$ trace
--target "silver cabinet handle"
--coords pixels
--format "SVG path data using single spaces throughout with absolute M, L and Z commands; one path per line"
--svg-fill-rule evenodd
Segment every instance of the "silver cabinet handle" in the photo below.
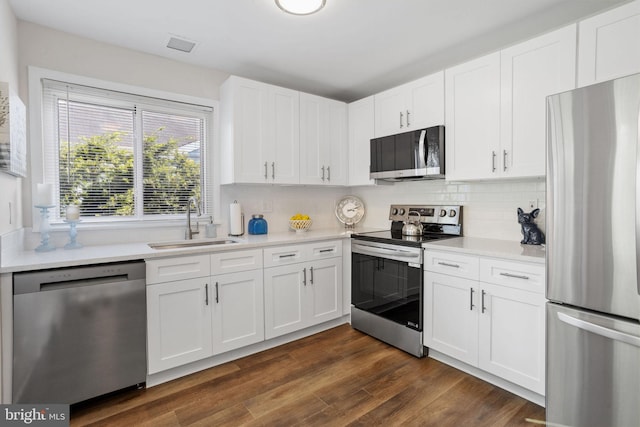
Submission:
M 481 293 L 481 312 L 484 313 L 485 313 L 486 309 L 485 302 L 485 297 L 486 293 L 485 290 L 482 290 Z
M 403 128 L 404 127 L 403 122 L 403 114 L 404 113 L 400 112 L 400 128 Z
M 264 179 L 267 180 L 268 178 L 268 174 L 267 170 L 268 164 L 266 161 L 264 164 Z
M 304 268 L 303 271 L 303 285 L 306 286 L 307 282 L 306 268 Z
M 272 179 L 276 180 L 275 179 L 275 162 L 272 162 Z
M 506 171 L 507 169 L 507 151 L 505 150 L 503 150 L 503 171 Z
M 287 258 L 294 257 L 297 255 L 294 253 L 290 253 L 292 254 L 279 255 L 279 258 Z
M 530 278 L 530 277 L 522 275 L 518 275 L 509 273 L 501 272 L 500 275 L 503 276 L 511 278 L 516 278 L 520 279 L 529 280 Z
M 492 172 L 495 172 L 496 170 L 496 152 L 494 151 L 492 151 Z
M 209 306 L 208 286 L 208 283 L 206 284 L 205 285 L 205 305 Z
M 334 252 L 334 249 L 332 248 L 330 249 L 325 249 L 319 250 L 319 253 L 329 253 Z
M 470 288 L 470 310 L 472 311 L 474 307 L 473 301 L 473 297 L 475 290 L 472 288 Z
M 215 284 L 216 298 L 215 296 L 216 303 L 219 303 L 219 285 L 217 281 Z
M 595 324 L 590 322 L 575 318 L 564 313 L 558 312 L 557 316 L 559 320 L 565 323 L 595 334 L 614 340 L 626 343 L 640 348 L 640 337 Z
M 313 284 L 314 279 L 313 272 L 313 267 L 310 267 L 310 284 L 314 285 Z
M 330 166 L 327 166 L 327 181 L 330 181 L 330 175 L 331 177 L 330 170 Z
M 409 127 L 410 125 L 410 112 L 408 109 L 406 112 L 406 126 Z
M 325 168 L 324 164 L 321 168 L 322 172 L 322 181 L 325 181 Z
M 460 265 L 456 264 L 454 264 L 443 262 L 438 262 L 438 265 L 447 266 L 447 267 L 460 268 Z

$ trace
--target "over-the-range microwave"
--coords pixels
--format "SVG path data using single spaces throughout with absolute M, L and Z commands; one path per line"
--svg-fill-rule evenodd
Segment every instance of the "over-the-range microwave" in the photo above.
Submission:
M 395 181 L 425 179 L 441 179 L 445 177 L 445 154 L 444 143 L 445 137 L 444 126 L 437 126 L 378 138 L 370 139 L 370 178 Z

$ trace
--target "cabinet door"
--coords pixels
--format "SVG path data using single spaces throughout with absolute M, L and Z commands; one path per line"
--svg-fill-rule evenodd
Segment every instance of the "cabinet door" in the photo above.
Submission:
M 268 175 L 264 165 L 267 161 L 272 148 L 270 132 L 269 109 L 269 94 L 268 85 L 258 82 L 232 76 L 221 86 L 221 152 L 225 159 L 222 163 L 222 183 L 266 183 Z
M 313 325 L 337 318 L 342 315 L 342 258 L 332 258 L 318 261 L 311 264 L 308 269 L 308 280 L 307 285 L 304 290 L 307 295 L 308 306 L 305 314 L 309 316 L 309 325 Z
M 545 393 L 545 300 L 544 295 L 496 285 L 481 283 L 483 295 L 481 293 L 480 309 L 485 311 L 479 315 L 479 368 L 540 394 Z
M 303 270 L 307 266 L 303 264 L 294 264 L 280 267 L 268 268 L 264 270 L 265 326 L 265 338 L 269 339 L 302 329 L 307 326 L 304 317 L 304 292 L 305 285 L 302 281 L 305 279 Z
M 425 272 L 424 297 L 424 345 L 435 350 L 448 355 L 471 365 L 477 366 L 478 358 L 478 282 L 467 279 L 429 272 Z
M 370 96 L 361 100 L 348 104 L 348 122 L 349 130 L 348 141 L 349 151 L 348 155 L 349 161 L 348 173 L 349 177 L 348 182 L 350 186 L 375 185 L 375 180 L 369 179 L 370 169 L 370 140 L 375 137 L 374 124 L 374 97 Z
M 498 166 L 500 127 L 500 52 L 491 54 L 446 70 L 445 75 L 446 111 L 446 178 L 450 180 L 483 179 L 496 177 Z
M 328 184 L 341 185 L 346 184 L 347 174 L 347 135 L 346 118 L 347 112 L 345 103 L 303 93 L 300 96 L 300 132 L 301 136 L 300 143 L 300 184 Z
M 213 353 L 218 354 L 265 340 L 264 339 L 264 310 L 262 269 L 219 275 L 211 277 L 212 286 L 209 298 L 213 314 L 212 326 L 213 334 Z
M 326 179 L 325 183 L 331 185 L 346 185 L 348 177 L 348 139 L 347 116 L 347 105 L 343 102 L 332 100 L 327 100 L 328 116 L 328 120 L 327 124 L 324 128 L 325 132 L 325 156 Z
M 499 161 L 499 173 L 506 177 L 545 176 L 546 106 L 546 96 L 575 88 L 576 25 L 572 25 L 501 51 L 501 129 Z
M 640 72 L 640 49 L 637 44 L 640 39 L 640 1 L 635 1 L 604 13 L 594 16 L 579 23 L 578 66 L 578 86 L 580 87 Z
M 323 102 L 323 98 L 308 94 L 302 93 L 300 97 L 300 130 L 301 134 L 300 163 L 300 184 L 323 184 L 326 177 L 326 172 L 324 162 L 323 141 L 322 128 L 327 121 L 326 116 L 327 112 Z
M 270 85 L 269 98 L 271 105 L 269 117 L 270 137 L 270 145 L 272 152 L 266 155 L 268 181 L 276 183 L 299 184 L 299 155 L 300 137 L 299 92 Z
M 407 130 L 414 130 L 445 124 L 444 115 L 445 117 L 444 106 L 445 99 L 444 90 L 444 71 L 441 71 L 419 79 L 406 85 L 407 98 L 405 110 L 405 121 Z
M 151 374 L 199 360 L 212 355 L 211 312 L 211 290 L 209 280 L 200 278 L 159 284 L 147 286 L 148 360 L 148 373 Z
M 375 138 L 396 134 L 406 131 L 405 123 L 405 114 L 406 94 L 405 89 L 401 87 L 397 87 L 374 95 L 375 109 Z

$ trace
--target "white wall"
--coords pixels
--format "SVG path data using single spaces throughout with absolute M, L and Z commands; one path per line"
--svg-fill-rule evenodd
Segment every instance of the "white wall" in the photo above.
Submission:
M 17 21 L 7 0 L 0 0 L 0 81 L 6 82 L 17 91 L 19 83 L 18 60 L 18 40 Z M 22 227 L 22 212 L 21 208 L 22 190 L 22 179 L 0 172 L 0 235 Z M 25 97 L 21 96 L 24 102 Z

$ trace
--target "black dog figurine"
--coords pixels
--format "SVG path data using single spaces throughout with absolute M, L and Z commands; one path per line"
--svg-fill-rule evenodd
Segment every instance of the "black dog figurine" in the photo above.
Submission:
M 536 208 L 530 213 L 526 213 L 519 207 L 517 211 L 518 215 L 518 221 L 521 225 L 521 229 L 523 236 L 522 244 L 540 245 L 545 243 L 545 237 L 543 233 L 533 221 L 538 216 L 540 209 Z

